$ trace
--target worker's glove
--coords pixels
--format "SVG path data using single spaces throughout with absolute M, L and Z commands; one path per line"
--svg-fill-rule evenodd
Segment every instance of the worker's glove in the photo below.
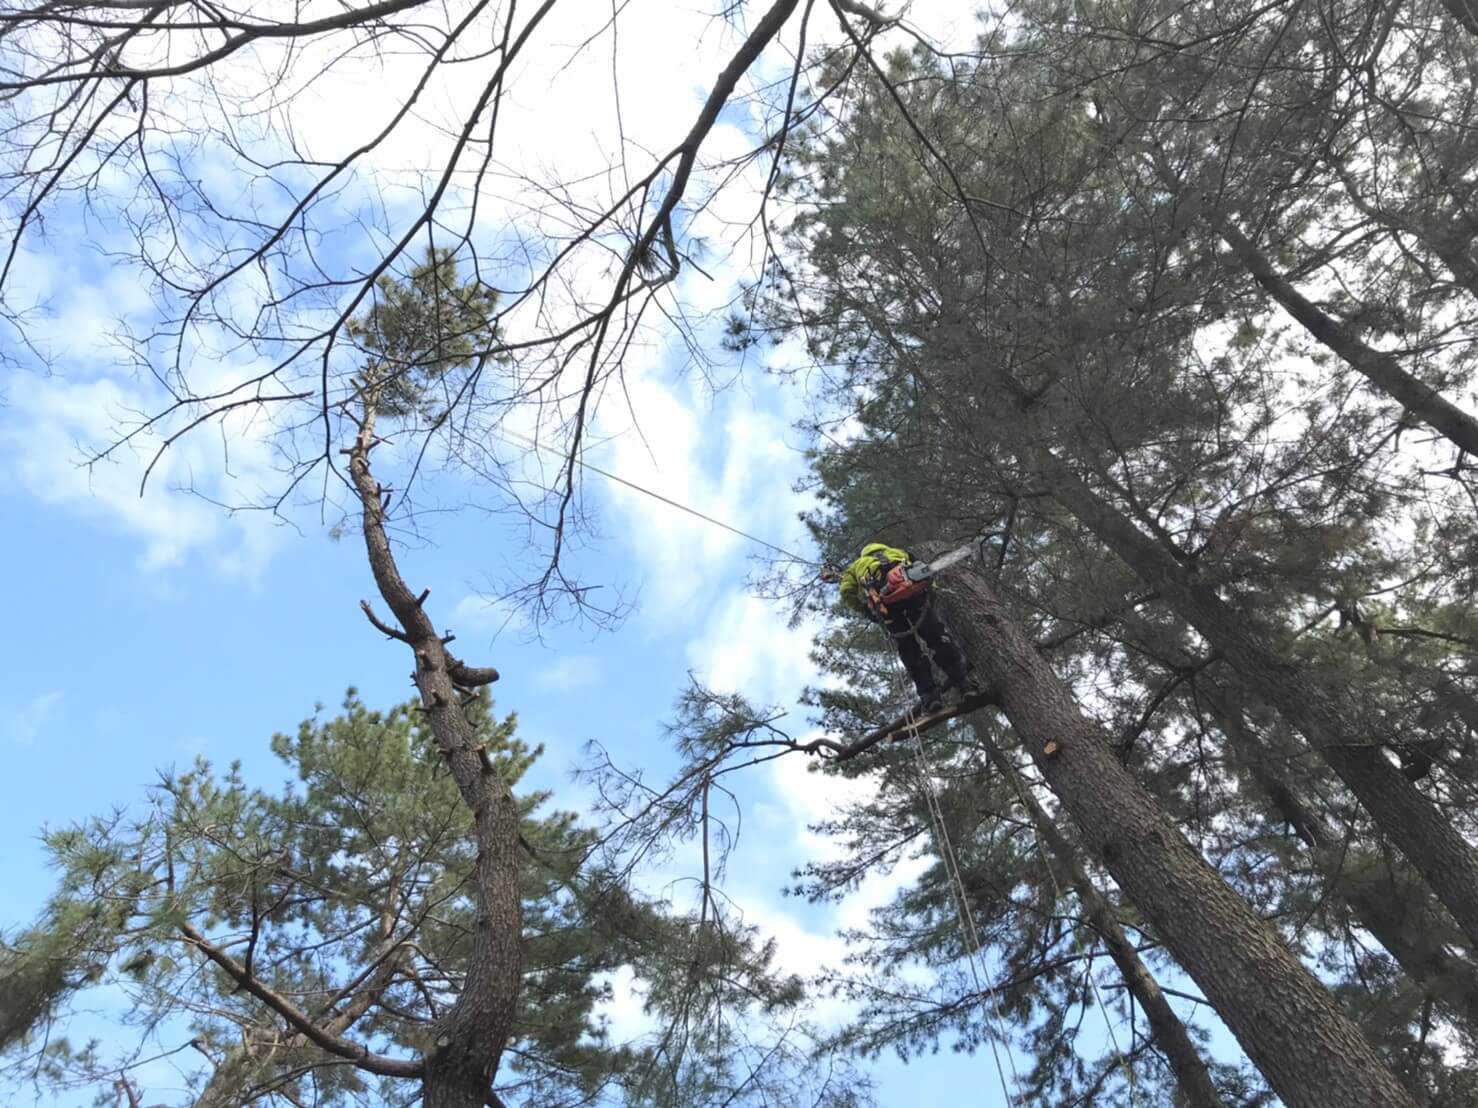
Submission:
M 881 591 L 882 601 L 887 604 L 895 604 L 904 602 L 920 595 L 928 589 L 928 579 L 914 580 L 909 577 L 904 567 L 896 566 L 888 571 L 884 586 Z

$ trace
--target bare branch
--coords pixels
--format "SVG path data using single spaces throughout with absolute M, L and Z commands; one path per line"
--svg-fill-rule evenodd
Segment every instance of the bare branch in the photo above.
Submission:
M 373 1054 L 366 1047 L 331 1034 L 295 1006 L 248 973 L 242 965 L 220 948 L 211 942 L 188 921 L 181 923 L 181 930 L 190 943 L 224 971 L 243 989 L 263 1002 L 315 1045 L 335 1055 L 352 1061 L 357 1067 L 381 1076 L 419 1078 L 425 1074 L 424 1062 L 399 1059 Z

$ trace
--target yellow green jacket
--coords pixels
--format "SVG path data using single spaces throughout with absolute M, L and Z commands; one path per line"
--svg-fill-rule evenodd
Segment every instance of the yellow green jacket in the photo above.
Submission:
M 847 604 L 860 610 L 867 610 L 866 590 L 869 579 L 874 579 L 876 585 L 881 586 L 881 570 L 884 563 L 907 565 L 911 563 L 911 558 L 905 551 L 879 543 L 871 543 L 862 549 L 861 556 L 849 565 L 842 575 L 839 584 L 841 598 Z

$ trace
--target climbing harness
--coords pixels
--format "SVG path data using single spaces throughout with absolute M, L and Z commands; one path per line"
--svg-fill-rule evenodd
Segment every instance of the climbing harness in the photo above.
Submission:
M 909 577 L 905 566 L 895 565 L 888 569 L 881 588 L 872 587 L 868 589 L 869 603 L 886 615 L 889 605 L 901 604 L 924 593 L 927 588 L 927 578 L 914 579 Z

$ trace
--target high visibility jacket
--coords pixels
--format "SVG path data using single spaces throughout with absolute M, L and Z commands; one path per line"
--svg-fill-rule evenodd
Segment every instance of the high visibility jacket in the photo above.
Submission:
M 879 543 L 872 543 L 863 548 L 860 557 L 848 566 L 841 576 L 839 586 L 842 600 L 849 605 L 863 611 L 867 610 L 867 587 L 882 588 L 885 565 L 909 565 L 912 559 L 906 551 Z

